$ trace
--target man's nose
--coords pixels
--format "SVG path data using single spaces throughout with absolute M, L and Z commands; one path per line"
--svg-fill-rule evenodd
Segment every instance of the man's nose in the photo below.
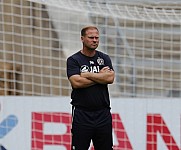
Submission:
M 93 41 L 97 41 L 98 40 L 95 36 L 93 39 Z

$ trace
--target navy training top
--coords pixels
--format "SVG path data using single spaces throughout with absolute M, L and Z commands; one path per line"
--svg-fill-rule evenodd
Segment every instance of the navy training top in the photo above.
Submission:
M 108 88 L 107 84 L 100 84 L 98 83 L 96 84 L 86 88 L 80 88 L 72 89 L 71 98 L 72 99 L 71 104 L 80 108 L 87 110 L 98 110 L 104 108 L 110 108 L 110 100 L 109 95 Z M 96 50 L 96 54 L 92 57 L 85 56 L 85 55 L 80 52 L 80 51 L 74 54 L 67 59 L 67 76 L 68 78 L 72 76 L 78 74 L 79 76 L 81 72 L 88 72 L 98 73 L 103 67 L 108 66 L 111 68 L 109 69 L 113 69 L 112 64 L 110 57 L 106 54 L 102 52 Z

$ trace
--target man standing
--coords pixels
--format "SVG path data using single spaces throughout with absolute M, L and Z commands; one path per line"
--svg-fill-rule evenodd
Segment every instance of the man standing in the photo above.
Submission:
M 88 150 L 92 139 L 95 150 L 112 150 L 113 145 L 112 130 L 112 117 L 110 111 L 110 102 L 108 88 L 108 84 L 113 84 L 115 74 L 113 69 L 112 64 L 110 57 L 106 54 L 95 49 L 99 46 L 99 32 L 97 27 L 93 26 L 86 26 L 81 31 L 81 39 L 83 46 L 82 50 L 78 51 L 67 59 L 67 76 L 71 84 L 72 88 L 71 99 L 72 99 L 71 103 L 73 107 L 72 136 L 72 150 Z

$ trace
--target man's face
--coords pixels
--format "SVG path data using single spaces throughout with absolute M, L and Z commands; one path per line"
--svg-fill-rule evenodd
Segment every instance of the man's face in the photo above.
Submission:
M 86 35 L 81 37 L 82 42 L 84 47 L 85 47 L 89 50 L 94 50 L 98 47 L 99 41 L 99 32 L 95 29 L 89 29 L 86 31 Z

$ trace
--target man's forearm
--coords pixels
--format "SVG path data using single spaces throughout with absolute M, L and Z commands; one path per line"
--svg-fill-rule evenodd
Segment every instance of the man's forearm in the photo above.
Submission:
M 75 88 L 85 88 L 91 86 L 95 84 L 95 82 L 91 80 L 84 77 L 82 77 L 79 75 L 74 75 L 70 77 L 69 80 L 70 82 L 72 87 Z
M 102 84 L 109 84 L 113 83 L 114 79 L 114 71 L 110 70 L 112 71 L 105 72 L 95 73 L 88 72 L 84 73 L 81 73 L 81 76 L 91 80 L 97 83 Z

